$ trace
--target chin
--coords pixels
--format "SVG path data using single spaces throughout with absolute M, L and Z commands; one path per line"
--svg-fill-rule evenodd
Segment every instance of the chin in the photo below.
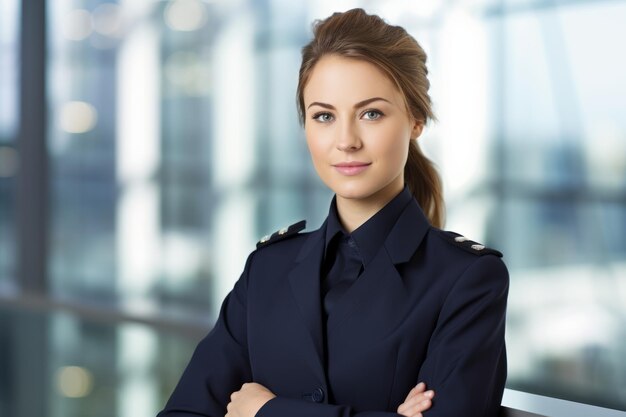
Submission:
M 330 181 L 325 181 L 326 185 L 339 197 L 352 200 L 376 200 L 380 198 L 386 199 L 396 192 L 395 188 L 399 188 L 398 192 L 402 190 L 404 182 L 403 179 L 399 184 L 396 181 L 399 177 L 389 178 L 376 178 L 370 175 L 362 178 L 353 178 L 349 179 L 343 178 L 330 178 Z
M 376 194 L 377 190 L 370 185 L 366 186 L 362 184 L 332 184 L 334 185 L 329 187 L 341 198 L 359 200 L 368 198 L 375 194 Z

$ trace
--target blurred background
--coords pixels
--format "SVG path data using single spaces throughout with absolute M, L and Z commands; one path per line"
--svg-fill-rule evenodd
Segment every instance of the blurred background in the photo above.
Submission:
M 507 335 L 509 358 L 508 388 L 626 411 L 626 91 L 626 59 L 622 40 L 626 38 L 626 0 L 613 0 L 299 1 L 283 0 L 56 0 L 52 1 L 2 0 L 0 4 L 0 415 L 21 417 L 154 416 L 164 405 L 198 341 L 210 330 L 223 297 L 232 287 L 258 237 L 305 218 L 311 231 L 323 222 L 332 195 L 315 175 L 297 119 L 295 97 L 301 47 L 311 38 L 311 21 L 357 6 L 406 28 L 428 52 L 432 95 L 439 122 L 428 127 L 421 140 L 427 154 L 438 164 L 444 179 L 448 213 L 446 227 L 502 250 L 511 274 Z

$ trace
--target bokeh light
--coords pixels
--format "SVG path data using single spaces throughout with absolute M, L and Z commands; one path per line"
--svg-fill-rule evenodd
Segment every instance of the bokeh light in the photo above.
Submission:
M 123 34 L 123 20 L 121 7 L 119 5 L 112 3 L 103 3 L 94 9 L 92 19 L 93 25 L 93 29 L 100 34 L 111 37 L 121 37 Z
M 70 101 L 63 105 L 60 111 L 60 125 L 63 130 L 69 133 L 84 133 L 93 129 L 97 122 L 97 111 L 91 104 L 81 101 Z
M 81 41 L 90 36 L 93 30 L 91 15 L 87 10 L 81 9 L 76 9 L 66 14 L 66 24 L 62 26 L 62 33 L 67 39 L 75 41 Z
M 207 14 L 205 6 L 201 1 L 195 0 L 176 0 L 169 3 L 164 12 L 165 23 L 173 30 L 189 32 L 197 30 L 203 26 L 206 20 Z
M 71 398 L 81 398 L 89 395 L 93 388 L 93 377 L 91 372 L 85 368 L 77 366 L 68 366 L 62 367 L 57 371 L 57 387 L 59 391 L 63 396 Z

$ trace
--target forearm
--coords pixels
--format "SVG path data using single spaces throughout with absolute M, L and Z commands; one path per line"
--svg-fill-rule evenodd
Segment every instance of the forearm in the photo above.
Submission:
M 506 304 L 508 289 L 508 273 L 503 263 L 497 258 L 490 256 L 482 258 L 466 271 L 453 288 L 441 312 L 438 324 L 431 339 L 427 358 L 420 370 L 418 378 L 429 383 L 429 387 L 435 390 L 437 397 L 433 402 L 432 408 L 425 414 L 429 417 L 455 417 L 461 415 L 468 417 L 494 417 L 498 415 L 506 377 L 505 320 Z

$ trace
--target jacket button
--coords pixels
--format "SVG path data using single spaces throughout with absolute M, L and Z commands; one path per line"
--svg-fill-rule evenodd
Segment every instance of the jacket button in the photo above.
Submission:
M 324 391 L 320 388 L 318 388 L 313 391 L 312 396 L 313 401 L 320 403 L 324 400 Z

